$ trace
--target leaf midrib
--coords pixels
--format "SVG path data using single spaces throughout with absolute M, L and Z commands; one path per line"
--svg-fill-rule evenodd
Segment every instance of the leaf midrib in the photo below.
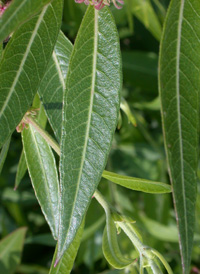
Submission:
M 183 204 L 184 216 L 186 217 L 187 215 L 186 207 L 185 190 L 184 168 L 183 153 L 182 133 L 181 113 L 180 104 L 180 58 L 181 44 L 182 26 L 183 20 L 183 16 L 185 0 L 181 0 L 180 9 L 180 11 L 178 23 L 178 32 L 177 47 L 177 51 L 176 70 L 176 86 L 177 106 L 178 124 L 179 138 L 180 157 L 181 173 L 182 186 Z M 188 231 L 186 219 L 184 217 L 186 235 L 186 239 L 185 243 L 186 245 L 186 252 L 188 258 Z M 180 244 L 182 247 L 182 242 L 180 240 Z M 182 248 L 181 249 L 181 254 L 182 252 Z
M 32 34 L 31 38 L 27 46 L 27 48 L 25 52 L 24 57 L 23 57 L 16 75 L 12 85 L 8 94 L 5 102 L 0 112 L 0 120 L 2 116 L 14 91 L 16 85 L 20 76 L 21 72 L 23 71 L 23 67 L 26 61 L 27 57 L 29 53 L 33 42 L 38 32 L 38 30 L 48 7 L 50 5 L 47 5 L 43 10 L 39 17 L 34 30 Z
M 81 179 L 82 172 L 85 159 L 85 157 L 89 135 L 91 119 L 93 106 L 94 97 L 94 93 L 96 77 L 97 58 L 98 42 L 98 12 L 95 8 L 94 13 L 94 46 L 93 59 L 92 76 L 91 93 L 90 106 L 88 116 L 88 121 L 84 146 L 82 157 L 80 170 L 78 180 L 73 207 L 71 212 L 73 213 L 74 211 L 75 206 L 77 198 L 79 187 Z M 70 217 L 69 225 L 67 233 L 67 235 L 70 227 L 71 227 L 72 217 L 72 213 Z M 63 249 L 62 249 L 60 254 L 62 254 L 67 238 L 66 238 L 64 243 L 63 245 Z
M 65 83 L 64 78 L 60 65 L 57 57 L 55 51 L 53 51 L 53 58 L 55 65 L 56 66 L 60 81 L 62 85 L 63 89 L 65 89 Z
M 31 125 L 29 125 L 31 134 L 32 136 L 33 141 L 35 144 L 38 155 L 38 157 L 40 164 L 41 169 L 45 179 L 45 184 L 44 184 L 46 191 L 46 192 L 48 196 L 48 200 L 51 201 L 51 199 L 48 186 L 48 180 L 46 174 L 46 172 L 43 167 L 43 162 L 40 156 L 40 150 L 38 146 L 38 140 L 37 142 L 36 137 L 34 131 L 34 130 Z M 56 225 L 56 222 L 57 224 L 56 219 L 54 215 L 53 206 L 52 208 L 52 204 L 50 201 L 50 204 L 52 215 L 54 222 L 55 236 L 57 239 L 57 231 L 58 233 Z M 51 228 L 51 223 L 49 222 L 48 222 L 50 226 Z M 44 214 L 45 216 L 47 215 L 45 214 Z M 48 218 L 47 219 L 48 221 Z

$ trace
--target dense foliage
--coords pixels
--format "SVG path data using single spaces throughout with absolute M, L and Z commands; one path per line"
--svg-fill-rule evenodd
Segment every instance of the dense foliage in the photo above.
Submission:
M 199 225 L 200 195 L 198 187 L 199 139 L 200 4 L 197 0 L 73 0 L 15 0 L 0 2 L 0 202 L 0 274 L 48 274 L 86 273 L 123 274 L 200 273 Z

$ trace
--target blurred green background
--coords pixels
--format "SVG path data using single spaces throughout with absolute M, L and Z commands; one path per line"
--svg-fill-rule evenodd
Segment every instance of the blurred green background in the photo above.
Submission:
M 122 10 L 118 10 L 111 7 L 118 27 L 122 53 L 124 83 L 122 93 L 122 108 L 118 126 L 107 166 L 108 170 L 125 175 L 149 179 L 169 183 L 163 141 L 160 111 L 160 104 L 158 96 L 158 62 L 159 42 L 169 0 L 126 0 Z M 55 243 L 35 197 L 28 174 L 26 174 L 17 190 L 13 191 L 18 163 L 22 148 L 20 134 L 15 132 L 12 138 L 7 158 L 2 172 L 0 176 L 0 237 L 3 238 L 16 229 L 24 226 L 28 228 L 24 246 L 21 264 L 14 273 L 21 274 L 44 274 L 48 273 L 55 247 Z M 143 237 L 145 243 L 161 252 L 170 264 L 175 274 L 181 273 L 178 237 L 171 195 L 152 195 L 128 190 L 102 179 L 99 185 L 101 191 L 117 209 L 136 220 L 136 225 Z M 102 251 L 102 235 L 105 224 L 104 212 L 94 199 L 87 214 L 84 235 L 72 273 L 90 274 L 97 273 L 113 274 L 122 273 L 139 273 L 137 263 L 128 269 L 121 271 L 112 270 L 104 258 Z M 74 0 L 65 0 L 62 29 L 69 39 L 74 42 L 79 27 L 86 8 L 85 4 L 75 4 Z M 200 223 L 200 217 L 197 213 L 196 231 L 191 273 L 200 273 L 200 236 L 197 229 Z M 121 248 L 124 254 L 135 254 L 135 249 L 122 232 L 119 236 Z M 198 198 L 197 205 L 198 213 L 200 208 L 200 203 Z M 47 130 L 52 133 L 51 128 L 47 124 Z

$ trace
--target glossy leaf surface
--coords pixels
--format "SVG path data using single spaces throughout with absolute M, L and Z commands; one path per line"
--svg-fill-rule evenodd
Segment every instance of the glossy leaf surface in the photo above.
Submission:
M 61 212 L 59 236 L 58 251 L 58 258 L 59 260 L 73 240 L 88 207 L 92 196 L 99 182 L 106 163 L 118 117 L 120 101 L 121 77 L 121 62 L 118 37 L 116 27 L 111 14 L 107 7 L 98 12 L 91 5 L 87 11 L 79 31 L 72 54 L 66 84 L 66 91 L 64 97 L 64 108 L 62 132 L 60 169 L 61 175 Z
M 59 183 L 57 171 L 54 156 L 47 142 L 42 138 L 38 132 L 37 133 L 31 124 L 28 129 L 24 129 L 22 133 L 23 146 L 29 173 L 36 196 L 41 207 L 43 213 L 50 227 L 52 232 L 55 239 L 57 239 L 58 234 L 59 212 Z
M 174 200 L 180 239 L 180 248 L 182 257 L 183 273 L 189 273 L 189 269 L 191 258 L 193 238 L 195 202 L 196 198 L 197 177 L 196 175 L 198 158 L 199 138 L 198 134 L 199 130 L 199 102 L 200 80 L 199 76 L 200 64 L 200 2 L 197 0 L 173 0 L 170 6 L 165 24 L 160 55 L 160 92 L 162 107 L 163 131 L 164 129 L 165 145 L 168 158 Z
M 24 22 L 30 19 L 32 17 L 31 16 L 35 15 L 46 5 L 53 0 L 15 0 L 10 5 L 4 13 L 0 18 L 0 40 L 1 42 L 6 38 Z
M 21 228 L 8 235 L 7 237 L 3 238 L 0 242 L 0 273 L 5 274 L 9 274 L 14 273 L 15 270 L 18 264 L 20 263 L 22 250 L 23 250 L 24 240 L 27 228 Z
M 148 180 L 121 175 L 107 171 L 104 171 L 102 175 L 102 177 L 103 177 L 113 182 L 122 186 L 133 190 L 156 194 L 157 193 L 167 193 L 171 192 L 171 186 L 167 184 L 159 182 L 156 182 Z
M 38 90 L 39 94 L 44 106 L 50 123 L 57 139 L 60 143 L 61 137 L 62 115 L 62 109 L 63 95 L 65 88 L 66 75 L 68 70 L 69 60 L 73 47 L 70 41 L 66 38 L 62 32 L 60 32 L 53 53 L 53 55 L 49 64 L 47 70 Z
M 56 257 L 57 247 L 56 249 L 49 274 L 70 274 L 74 264 L 74 261 L 76 257 L 81 241 L 84 227 L 84 222 L 83 222 L 78 230 L 78 231 L 73 241 L 69 247 L 65 252 L 62 258 L 56 267 L 54 267 Z
M 14 34 L 7 46 L 4 52 L 0 67 L 0 134 L 0 147 L 2 146 L 12 133 L 23 117 L 25 113 L 30 106 L 39 84 L 45 72 L 45 70 L 51 57 L 54 46 L 56 42 L 57 36 L 60 28 L 62 12 L 62 0 L 55 0 L 50 4 L 44 7 L 39 15 L 35 17 L 19 28 Z

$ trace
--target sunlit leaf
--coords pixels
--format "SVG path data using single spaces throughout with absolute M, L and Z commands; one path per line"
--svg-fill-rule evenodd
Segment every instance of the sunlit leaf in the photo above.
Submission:
M 106 163 L 118 117 L 120 100 L 119 99 L 119 94 L 121 86 L 121 64 L 119 48 L 119 41 L 115 24 L 111 14 L 107 7 L 98 12 L 91 5 L 87 11 L 79 31 L 72 54 L 66 84 L 66 91 L 64 97 L 64 104 L 62 132 L 60 169 L 61 175 L 61 211 L 60 226 L 58 244 L 58 258 L 59 260 L 73 240 L 85 214 L 93 194 L 99 182 Z

